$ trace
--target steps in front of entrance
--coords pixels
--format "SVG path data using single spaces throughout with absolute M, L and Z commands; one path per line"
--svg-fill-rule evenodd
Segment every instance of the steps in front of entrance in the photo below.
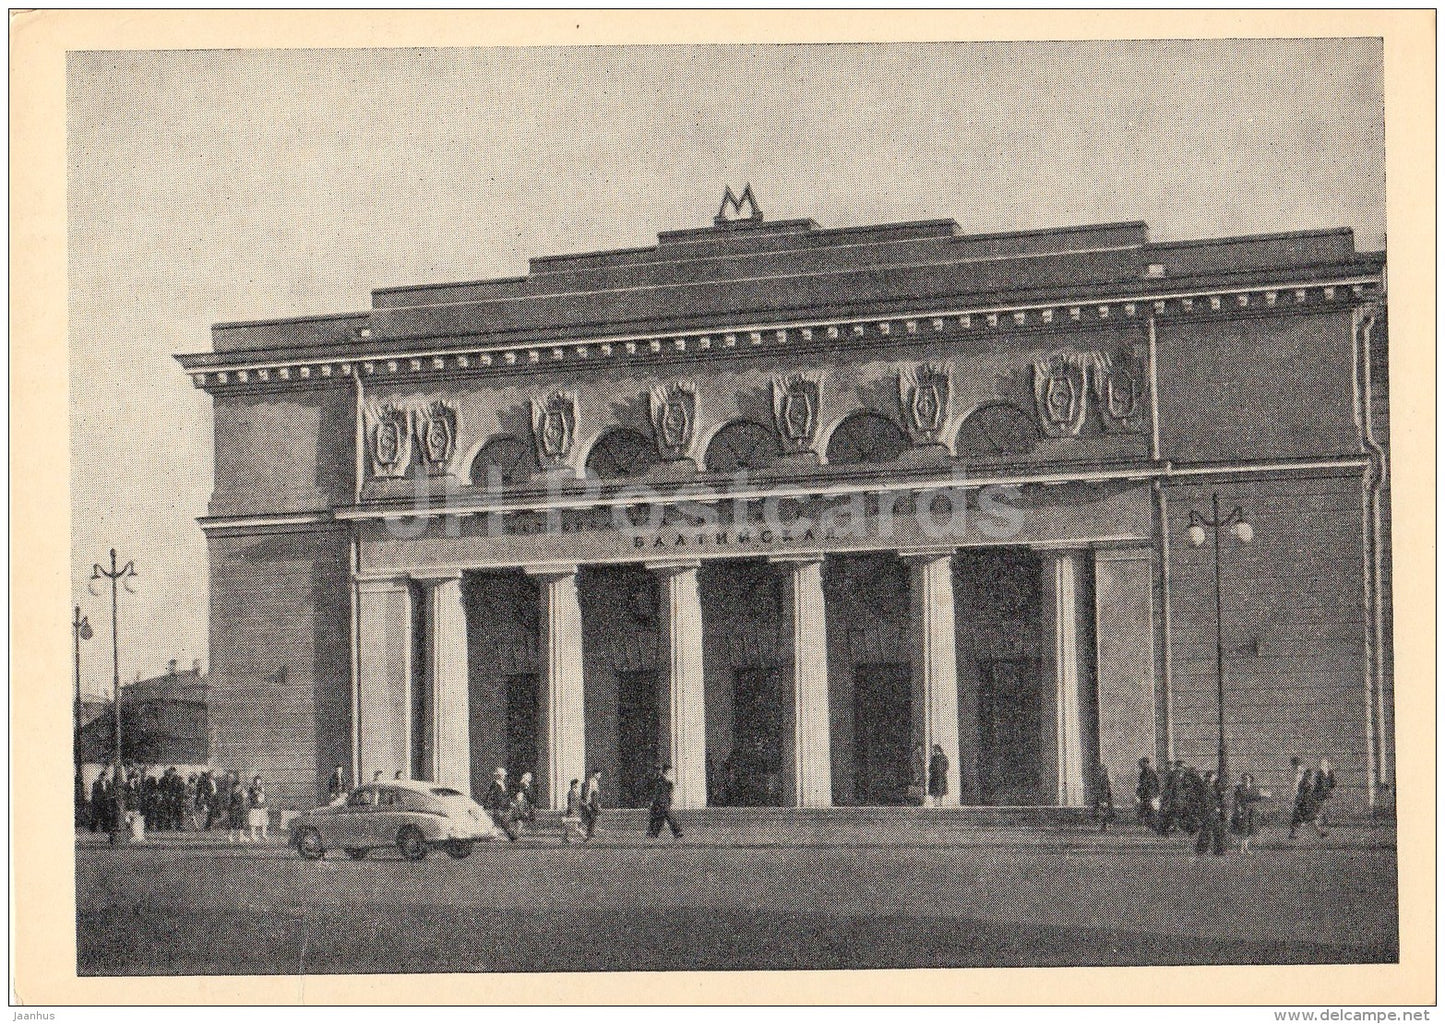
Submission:
M 787 808 L 777 807 L 720 807 L 672 812 L 687 839 L 719 845 L 872 845 L 965 842 L 973 843 L 1026 835 L 1043 836 L 1089 828 L 1089 809 L 1033 806 L 1011 807 L 958 807 L 926 808 L 907 806 L 877 807 Z M 649 811 L 645 809 L 605 809 L 595 839 L 634 841 L 645 833 Z M 538 832 L 561 827 L 557 814 L 538 815 Z

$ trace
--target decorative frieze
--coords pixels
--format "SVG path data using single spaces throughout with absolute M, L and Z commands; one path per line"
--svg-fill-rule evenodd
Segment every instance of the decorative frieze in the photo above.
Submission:
M 1075 324 L 1104 324 L 1119 317 L 1136 317 L 1142 304 L 1155 315 L 1249 314 L 1256 310 L 1361 301 L 1379 293 L 1379 281 L 1348 280 L 1302 287 L 1275 284 L 1268 287 L 1132 298 L 1123 296 L 1103 302 L 1059 302 L 1021 307 L 931 313 L 925 310 L 898 320 L 865 319 L 819 323 L 755 326 L 660 337 L 593 339 L 560 345 L 556 340 L 485 349 L 394 355 L 373 351 L 356 363 L 361 373 L 403 376 L 498 368 L 521 368 L 578 362 L 592 356 L 641 358 L 681 356 L 721 349 L 764 348 L 774 340 L 783 345 L 794 339 L 807 343 L 848 340 L 860 344 L 918 335 L 920 324 L 927 324 L 934 333 L 1048 329 Z M 195 385 L 202 388 L 263 383 L 273 386 L 295 386 L 325 378 L 350 375 L 353 362 L 335 358 L 208 369 L 187 365 Z M 382 342 L 366 328 L 347 333 L 345 340 L 354 345 L 376 345 Z

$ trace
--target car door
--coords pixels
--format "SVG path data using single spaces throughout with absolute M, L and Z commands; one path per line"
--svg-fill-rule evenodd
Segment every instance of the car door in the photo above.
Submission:
M 369 820 L 367 832 L 371 845 L 378 846 L 388 845 L 395 842 L 403 821 L 403 808 L 401 795 L 395 787 L 379 786 L 377 790 L 377 803 Z
M 369 837 L 374 828 L 377 794 L 376 786 L 363 786 L 352 793 L 343 807 L 334 816 L 331 824 L 333 835 L 328 838 L 328 845 L 343 848 L 363 848 L 374 845 Z

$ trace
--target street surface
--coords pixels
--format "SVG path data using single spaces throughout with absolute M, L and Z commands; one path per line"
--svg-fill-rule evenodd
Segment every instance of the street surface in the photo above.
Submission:
M 1397 893 L 1392 829 L 1362 825 L 1287 844 L 1282 834 L 1265 834 L 1256 854 L 1197 857 L 1185 837 L 1158 838 L 1133 826 L 1106 836 L 1084 830 L 973 828 L 963 838 L 871 841 L 865 834 L 803 845 L 732 843 L 689 834 L 681 844 L 613 832 L 587 847 L 561 845 L 553 835 L 480 848 L 466 861 L 435 853 L 421 863 L 406 863 L 388 849 L 355 863 L 338 851 L 309 863 L 274 838 L 269 846 L 228 846 L 223 833 L 155 837 L 149 846 L 111 849 L 87 833 L 77 837 L 78 969 L 82 975 L 945 967 L 956 966 L 1379 962 L 1397 959 Z

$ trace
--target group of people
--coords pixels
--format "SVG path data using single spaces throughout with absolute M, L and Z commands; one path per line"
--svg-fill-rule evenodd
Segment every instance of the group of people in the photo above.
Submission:
M 1170 763 L 1162 778 L 1148 757 L 1139 759 L 1139 775 L 1135 793 L 1137 822 L 1166 837 L 1176 828 L 1196 838 L 1196 853 L 1225 854 L 1230 833 L 1239 839 L 1241 853 L 1249 853 L 1251 840 L 1260 833 L 1261 817 L 1258 806 L 1272 795 L 1258 786 L 1252 773 L 1243 773 L 1233 788 L 1213 771 L 1198 772 L 1179 759 Z M 1326 832 L 1326 807 L 1335 787 L 1335 775 L 1327 759 L 1321 758 L 1319 770 L 1305 769 L 1300 758 L 1290 759 L 1294 777 L 1289 837 L 1293 839 L 1299 826 L 1311 823 L 1322 837 Z M 1095 815 L 1105 830 L 1114 817 L 1106 769 L 1096 768 Z
M 208 831 L 224 823 L 231 843 L 266 841 L 270 830 L 265 787 L 258 774 L 247 787 L 238 772 L 213 772 L 210 768 L 184 777 L 174 765 L 155 775 L 153 767 L 141 765 L 114 765 L 100 773 L 91 786 L 86 814 L 91 832 L 116 833 L 129 826 L 135 815 L 139 815 L 148 830 L 159 831 Z
M 509 787 L 507 769 L 499 766 L 494 771 L 492 781 L 482 803 L 495 823 L 511 841 L 517 841 L 525 828 L 535 828 L 537 800 L 531 772 L 522 772 L 515 785 Z M 570 780 L 562 822 L 562 840 L 569 845 L 575 838 L 585 843 L 593 839 L 603 810 L 601 792 L 602 770 L 595 768 L 587 774 L 585 784 L 579 779 Z M 659 838 L 664 827 L 670 830 L 675 839 L 682 838 L 682 831 L 672 813 L 673 797 L 675 783 L 671 765 L 658 765 L 653 774 L 647 834 L 654 839 Z

